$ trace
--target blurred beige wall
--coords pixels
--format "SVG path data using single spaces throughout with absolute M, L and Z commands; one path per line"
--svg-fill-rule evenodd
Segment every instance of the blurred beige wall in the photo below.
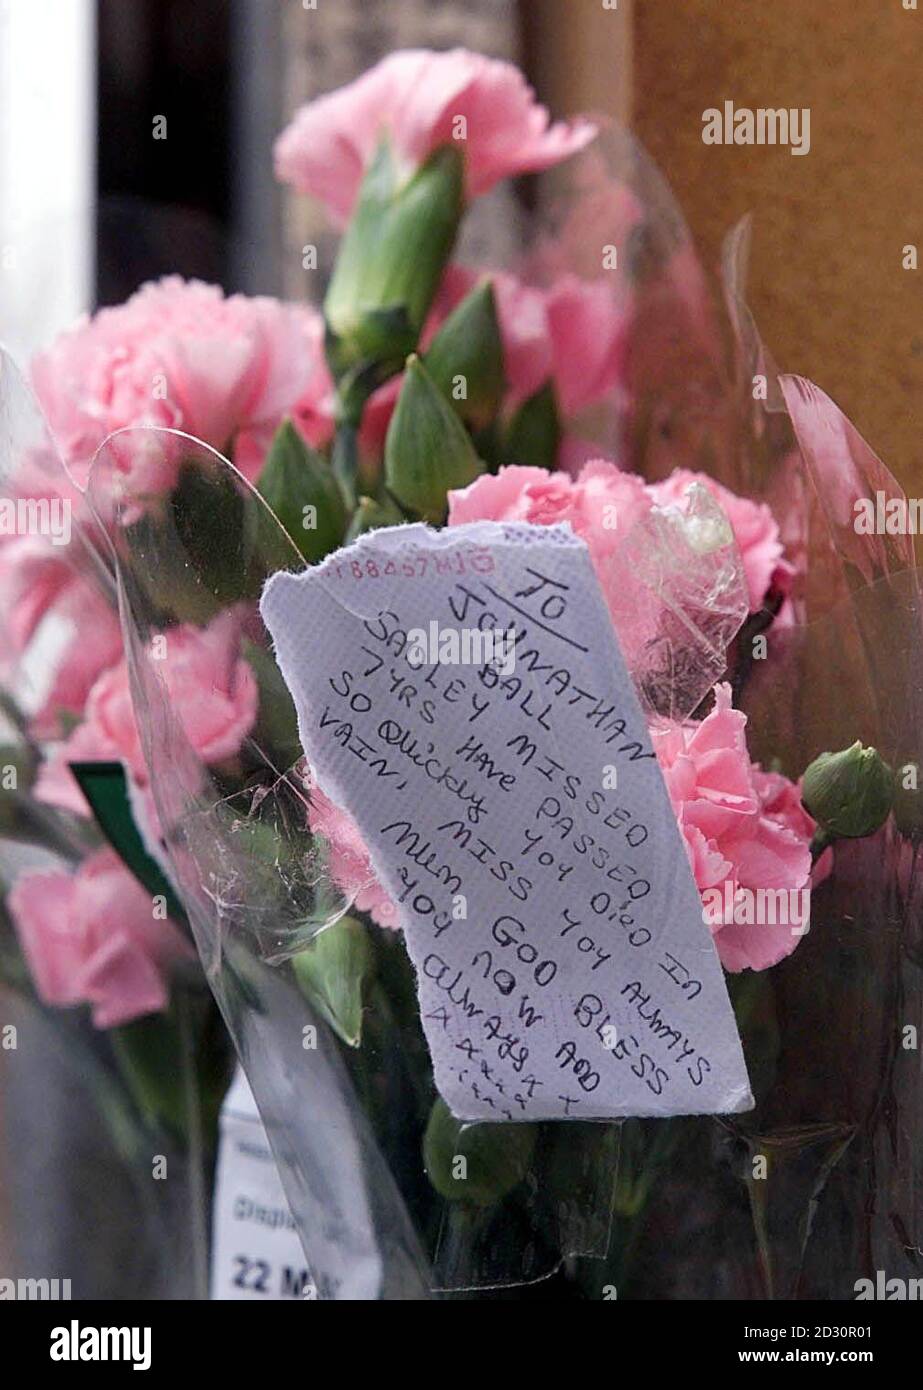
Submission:
M 725 230 L 748 210 L 755 216 L 750 299 L 761 331 L 780 368 L 810 376 L 834 397 L 908 489 L 923 489 L 923 272 L 902 269 L 902 247 L 913 242 L 923 257 L 923 7 L 910 11 L 894 0 L 635 0 L 633 21 L 634 115 L 637 132 L 670 180 L 705 255 L 715 258 Z M 801 158 L 784 148 L 707 146 L 702 141 L 702 112 L 729 99 L 738 107 L 810 107 L 812 148 Z
M 520 0 L 524 61 L 531 81 L 556 117 L 580 111 L 609 114 L 627 122 L 631 117 L 632 38 L 632 10 L 635 0 L 620 0 L 614 9 L 605 7 L 601 0 Z

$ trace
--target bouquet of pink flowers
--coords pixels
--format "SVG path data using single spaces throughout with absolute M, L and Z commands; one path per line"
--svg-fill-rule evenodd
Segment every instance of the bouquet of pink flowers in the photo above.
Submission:
M 215 1007 L 250 1079 L 321 1296 L 416 1298 L 440 1291 L 546 1288 L 578 1297 L 844 1297 L 871 1268 L 903 1270 L 919 1237 L 919 1186 L 912 1159 L 919 1072 L 908 1037 L 920 996 L 917 582 L 911 543 L 855 528 L 855 503 L 898 487 L 832 402 L 807 382 L 775 373 L 742 299 L 746 227 L 728 238 L 719 308 L 661 180 L 629 139 L 587 118 L 553 124 L 515 68 L 468 52 L 394 54 L 351 85 L 303 107 L 275 145 L 277 176 L 323 204 L 342 237 L 321 309 L 237 296 L 171 277 L 73 327 L 31 363 L 31 393 L 4 362 L 5 524 L 0 533 L 4 699 L 13 741 L 0 760 L 14 774 L 0 806 L 4 880 L 3 971 L 50 1010 L 88 1010 L 136 1122 L 209 1147 L 230 1053 Z M 717 1009 L 727 1007 L 752 1096 L 711 1116 L 693 1102 L 565 1116 L 458 1117 L 436 1081 L 405 894 L 365 830 L 364 807 L 314 761 L 274 621 L 276 659 L 258 605 L 266 581 L 281 573 L 377 577 L 378 556 L 493 537 L 543 539 L 577 539 L 642 720 L 630 760 L 649 758 L 672 808 L 667 875 L 696 886 Z M 502 180 L 535 175 L 547 216 L 513 271 L 454 260 L 466 210 Z M 620 811 L 594 839 L 569 821 L 565 764 L 537 830 L 603 869 L 619 851 Z M 523 707 L 540 682 L 534 653 L 523 692 L 521 631 L 517 675 L 486 658 L 474 683 Z M 640 1003 L 652 1078 L 679 1070 L 667 1020 Z M 624 974 L 597 977 L 614 1033 L 600 1044 L 628 1063 Z M 328 631 L 304 605 L 299 622 L 310 664 L 326 671 Z M 638 945 L 667 938 L 653 911 L 619 919 Z M 381 628 L 394 686 L 404 679 L 405 643 Z M 445 871 L 431 907 L 451 919 L 455 875 Z M 423 801 L 436 796 L 404 742 Z M 539 934 L 551 932 L 539 897 L 529 908 Z M 434 718 L 430 758 L 445 754 Z M 504 775 L 479 754 L 484 779 Z M 66 545 L 50 522 L 68 519 Z

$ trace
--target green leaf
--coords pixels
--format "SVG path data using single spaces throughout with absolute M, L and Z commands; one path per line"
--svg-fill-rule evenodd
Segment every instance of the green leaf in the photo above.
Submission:
M 145 1121 L 150 1124 L 165 1125 L 176 1134 L 182 1135 L 186 1130 L 183 1079 L 184 1061 L 180 1036 L 175 1021 L 166 1015 L 154 1014 L 110 1030 L 109 1036 L 119 1068 Z
M 477 431 L 488 425 L 499 409 L 505 389 L 503 348 L 493 286 L 490 280 L 483 280 L 464 298 L 443 323 L 423 359 L 426 368 L 435 383 L 452 404 L 459 417 Z
M 170 884 L 153 858 L 148 854 L 132 814 L 124 768 L 119 762 L 70 762 L 69 766 L 93 812 L 94 818 L 113 849 L 152 897 L 160 896 L 164 898 L 169 916 L 182 924 L 186 924 L 186 915 Z
M 233 1059 L 228 1037 L 212 999 L 205 990 L 193 993 L 175 984 L 170 1008 L 109 1030 L 108 1035 L 118 1067 L 146 1124 L 165 1127 L 183 1140 L 189 1141 L 190 1105 L 196 1108 L 206 1145 L 213 1140 L 221 1103 L 230 1079 Z
M 351 1047 L 358 1047 L 361 1041 L 363 1000 L 365 991 L 374 974 L 374 956 L 366 928 L 356 919 L 345 917 L 332 925 L 321 930 L 305 950 L 292 958 L 293 968 L 301 989 L 342 1040 Z
M 546 468 L 551 472 L 555 469 L 561 437 L 561 427 L 552 384 L 548 382 L 522 404 L 511 420 L 504 444 L 504 463 Z
M 483 470 L 483 466 L 463 425 L 418 358 L 412 355 L 408 360 L 402 389 L 389 424 L 385 447 L 385 479 L 388 489 L 401 505 L 426 520 L 439 525 L 446 517 L 448 490 L 468 486 Z
M 315 563 L 340 545 L 345 530 L 347 518 L 341 490 L 329 465 L 303 439 L 291 420 L 286 420 L 279 428 L 273 440 L 258 482 L 258 489 L 308 563 Z

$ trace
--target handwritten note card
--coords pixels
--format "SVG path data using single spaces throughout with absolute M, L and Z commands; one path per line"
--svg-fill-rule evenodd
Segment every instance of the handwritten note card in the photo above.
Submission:
M 437 532 L 417 525 L 372 532 L 307 572 L 273 576 L 263 593 L 262 612 L 298 712 L 301 739 L 319 784 L 357 822 L 380 879 L 399 907 L 439 1091 L 459 1119 L 496 1121 L 733 1112 L 753 1106 L 741 1046 L 721 970 L 642 715 L 585 545 L 567 529 L 483 522 Z

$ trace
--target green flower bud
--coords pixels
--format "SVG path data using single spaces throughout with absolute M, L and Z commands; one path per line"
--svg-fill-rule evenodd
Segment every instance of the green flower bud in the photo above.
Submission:
M 276 432 L 257 484 L 260 493 L 290 536 L 305 560 L 313 564 L 339 546 L 343 538 L 347 518 L 342 493 L 331 469 L 322 457 L 309 447 L 290 420 L 285 420 Z
M 292 958 L 292 965 L 300 987 L 341 1039 L 349 1046 L 358 1047 L 361 1041 L 363 996 L 374 972 L 374 955 L 367 931 L 360 921 L 346 917 L 321 930 L 305 950 Z
M 418 358 L 412 355 L 407 361 L 406 372 L 400 395 L 389 425 L 385 446 L 385 478 L 388 489 L 402 506 L 423 519 L 438 524 L 444 520 L 447 508 L 447 490 L 468 486 L 483 470 L 483 466 L 463 425 Z
M 324 304 L 327 331 L 327 357 L 341 396 L 341 417 L 357 422 L 363 402 L 377 385 L 399 371 L 408 353 L 413 351 L 453 246 L 463 210 L 463 163 L 460 151 L 448 145 L 438 150 L 404 182 L 385 138 L 365 176 L 353 216 L 342 242 Z
M 449 1200 L 466 1202 L 479 1206 L 489 1206 L 499 1201 L 521 1182 L 529 1168 L 537 1134 L 536 1126 L 531 1124 L 501 1123 L 465 1124 L 454 1117 L 440 1097 L 434 1104 L 423 1140 L 423 1153 L 425 1169 L 434 1188 Z
M 476 430 L 484 428 L 499 410 L 504 391 L 504 357 L 493 286 L 489 280 L 484 280 L 469 293 L 443 323 L 424 358 L 425 367 L 438 387 L 451 402 L 459 417 Z
M 370 531 L 394 526 L 402 524 L 406 519 L 392 499 L 386 496 L 381 501 L 363 495 L 359 500 L 348 529 L 345 543 L 350 543 L 359 536 Z
M 545 468 L 554 471 L 562 432 L 552 383 L 547 383 L 522 404 L 511 420 L 503 446 L 504 463 Z
M 823 753 L 810 764 L 803 777 L 802 790 L 803 804 L 828 837 L 857 838 L 872 834 L 885 822 L 891 810 L 894 792 L 892 771 L 873 747 L 866 748 L 858 741 L 845 750 Z

